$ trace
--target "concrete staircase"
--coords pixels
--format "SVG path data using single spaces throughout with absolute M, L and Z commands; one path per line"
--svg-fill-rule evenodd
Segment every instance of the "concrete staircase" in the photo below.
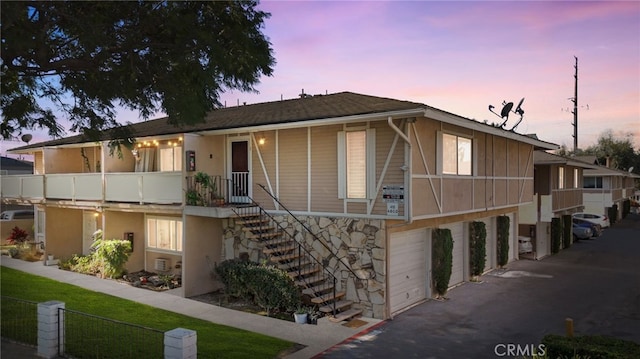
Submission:
M 361 314 L 363 310 L 352 308 L 353 302 L 345 298 L 346 292 L 336 290 L 336 283 L 337 279 L 332 275 L 330 270 L 324 266 L 322 262 L 311 255 L 302 244 L 297 242 L 293 236 L 286 231 L 263 209 L 258 204 L 235 209 L 237 216 L 236 223 L 241 224 L 248 237 L 261 243 L 263 247 L 262 251 L 269 260 L 287 273 L 301 290 L 303 297 L 308 303 L 317 307 L 319 311 L 328 316 L 330 321 L 337 322 L 347 321 Z

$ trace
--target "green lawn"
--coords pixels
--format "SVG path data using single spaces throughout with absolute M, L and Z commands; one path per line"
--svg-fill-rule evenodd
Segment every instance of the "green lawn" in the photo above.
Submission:
M 280 353 L 293 347 L 293 343 L 255 333 L 213 323 L 159 309 L 146 305 L 100 293 L 91 291 L 75 286 L 0 266 L 0 293 L 4 296 L 38 302 L 57 300 L 65 303 L 65 308 L 164 331 L 180 327 L 197 331 L 198 351 L 198 358 L 275 358 Z

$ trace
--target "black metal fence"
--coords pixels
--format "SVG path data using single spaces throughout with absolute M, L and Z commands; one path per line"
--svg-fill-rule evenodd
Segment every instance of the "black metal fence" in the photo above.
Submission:
M 37 339 L 38 327 L 37 322 L 38 318 L 37 311 L 37 302 L 28 301 L 5 296 L 1 296 L 1 321 L 1 325 L 0 329 L 3 338 L 22 343 L 31 346 L 37 346 Z
M 164 357 L 164 332 L 159 330 L 83 313 L 67 309 L 59 309 L 59 316 L 64 322 L 64 333 L 60 333 L 59 356 L 78 358 L 129 358 L 142 359 L 146 358 L 153 359 Z

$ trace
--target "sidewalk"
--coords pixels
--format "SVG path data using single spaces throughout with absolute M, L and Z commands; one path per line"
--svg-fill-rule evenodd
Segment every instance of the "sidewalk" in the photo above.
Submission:
M 42 262 L 28 262 L 3 256 L 0 260 L 0 265 L 47 278 L 156 307 L 169 311 L 216 323 L 246 330 L 282 339 L 306 346 L 302 349 L 290 354 L 286 358 L 295 359 L 310 358 L 379 323 L 382 320 L 367 318 L 360 318 L 368 323 L 357 328 L 349 328 L 337 323 L 332 323 L 326 318 L 321 318 L 316 325 L 303 325 L 281 320 L 233 310 L 220 307 L 163 292 L 153 292 L 111 280 L 102 279 L 92 276 L 61 270 L 56 266 L 44 266 Z M 16 345 L 2 341 L 2 358 L 5 358 L 5 346 Z M 29 356 L 20 356 L 21 359 Z

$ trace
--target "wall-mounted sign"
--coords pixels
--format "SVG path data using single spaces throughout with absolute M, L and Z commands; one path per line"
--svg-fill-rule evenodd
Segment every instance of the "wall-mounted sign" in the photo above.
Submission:
M 404 185 L 385 185 L 382 189 L 383 202 L 388 203 L 394 202 L 397 203 L 404 203 Z
M 399 206 L 398 202 L 387 202 L 387 215 L 390 216 L 398 216 L 399 214 Z

